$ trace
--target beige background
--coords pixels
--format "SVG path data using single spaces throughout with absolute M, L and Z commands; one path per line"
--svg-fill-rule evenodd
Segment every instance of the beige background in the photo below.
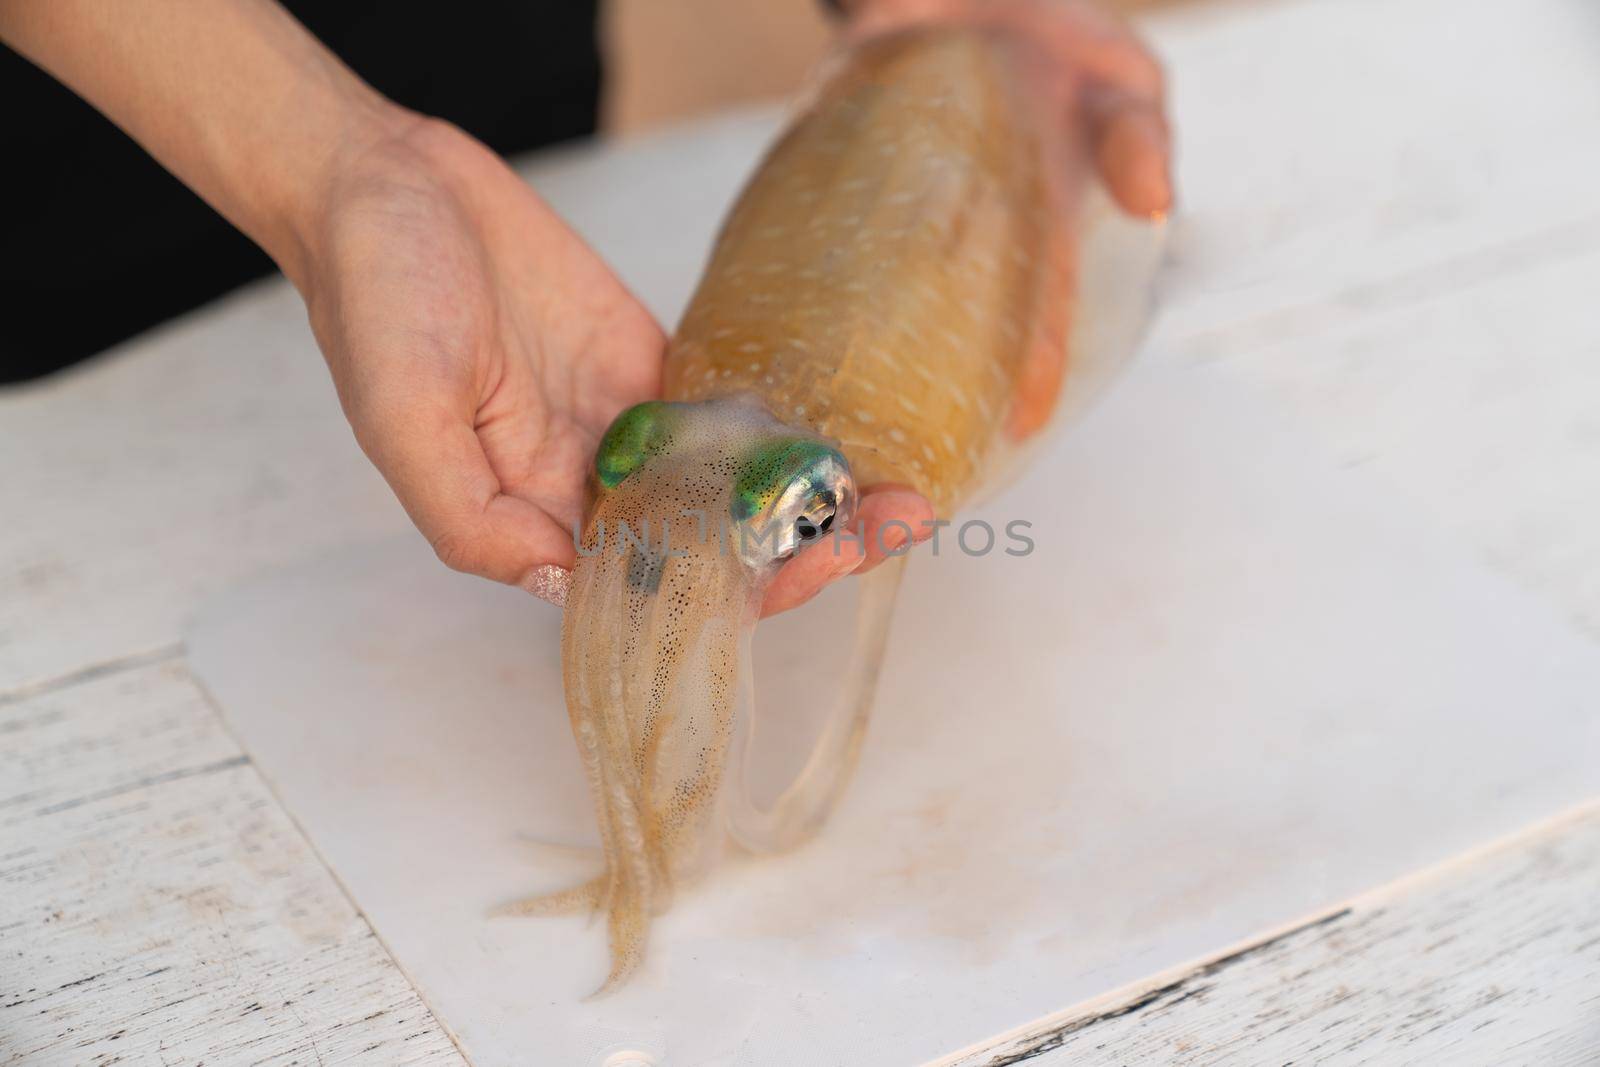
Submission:
M 826 47 L 833 30 L 819 0 L 608 0 L 602 6 L 608 64 L 603 126 L 613 132 L 633 131 L 740 102 L 783 97 L 793 90 Z M 1126 12 L 1153 7 L 1173 0 L 1118 0 L 1110 5 Z

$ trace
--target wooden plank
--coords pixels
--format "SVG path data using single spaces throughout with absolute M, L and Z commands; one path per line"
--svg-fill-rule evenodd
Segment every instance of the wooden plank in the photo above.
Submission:
M 278 804 L 179 660 L 169 658 L 98 673 L 0 704 L 0 1063 L 56 1064 L 151 1062 L 463 1064 L 455 1046 Z
M 1516 1064 L 1591 1065 L 1600 1061 L 1600 901 L 1595 872 L 1600 869 L 1600 807 L 1592 807 L 1356 899 L 1348 906 L 1202 963 L 1165 974 L 1025 1028 L 997 1043 L 942 1061 L 938 1067 L 1057 1067 L 1131 1064 L 1447 1063 L 1457 1067 Z

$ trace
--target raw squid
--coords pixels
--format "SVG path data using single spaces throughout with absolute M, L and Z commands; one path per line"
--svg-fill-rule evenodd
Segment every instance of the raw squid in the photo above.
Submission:
M 945 516 L 1003 478 L 1067 400 L 1084 395 L 1131 346 L 1143 303 L 1112 291 L 1129 273 L 1090 254 L 1088 167 L 1061 116 L 1046 114 L 1029 81 L 1040 68 L 1026 43 L 999 30 L 939 27 L 878 37 L 847 52 L 750 181 L 727 221 L 666 358 L 664 398 L 623 412 L 600 443 L 578 561 L 566 599 L 562 652 L 568 711 L 597 806 L 606 870 L 589 884 L 516 907 L 523 913 L 589 906 L 607 914 L 612 964 L 603 990 L 622 982 L 640 964 L 648 922 L 712 858 L 726 835 L 756 852 L 789 847 L 815 831 L 847 782 L 862 738 L 904 558 L 896 557 L 861 579 L 853 661 L 844 668 L 839 702 L 801 775 L 770 806 L 753 804 L 734 745 L 736 723 L 754 714 L 747 650 L 768 582 L 796 551 L 825 551 L 852 521 L 860 487 L 892 482 L 916 488 Z

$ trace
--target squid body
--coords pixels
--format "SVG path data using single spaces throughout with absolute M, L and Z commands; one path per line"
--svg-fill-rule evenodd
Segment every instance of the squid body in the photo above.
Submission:
M 787 848 L 816 830 L 848 779 L 863 734 L 901 569 L 898 557 L 860 579 L 853 661 L 843 671 L 838 703 L 802 773 L 771 805 L 754 804 L 734 742 L 737 723 L 754 713 L 747 652 L 765 588 L 780 566 L 799 550 L 820 551 L 852 520 L 860 487 L 892 482 L 916 488 L 945 516 L 1005 476 L 1068 399 L 1087 392 L 1131 347 L 1144 304 L 1119 291 L 1129 272 L 1090 262 L 1088 167 L 1063 115 L 1051 114 L 1035 81 L 1041 66 L 1025 42 L 995 30 L 938 27 L 879 37 L 847 51 L 767 157 L 733 209 L 666 357 L 664 400 L 638 405 L 619 416 L 598 447 L 579 557 L 565 604 L 562 654 L 567 705 L 598 813 L 606 870 L 588 884 L 515 907 L 522 913 L 597 908 L 608 916 L 612 965 L 603 990 L 623 981 L 640 963 L 648 923 L 731 837 L 755 852 Z

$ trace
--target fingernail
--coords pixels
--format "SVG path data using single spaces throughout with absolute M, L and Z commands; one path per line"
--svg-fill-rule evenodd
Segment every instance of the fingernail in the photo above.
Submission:
M 841 555 L 837 557 L 831 571 L 834 576 L 842 576 L 851 572 L 860 566 L 865 562 L 865 555 L 852 553 L 848 555 Z
M 559 607 L 564 606 L 571 583 L 571 570 L 552 564 L 546 564 L 534 568 L 525 574 L 519 582 L 519 587 L 535 596 Z

